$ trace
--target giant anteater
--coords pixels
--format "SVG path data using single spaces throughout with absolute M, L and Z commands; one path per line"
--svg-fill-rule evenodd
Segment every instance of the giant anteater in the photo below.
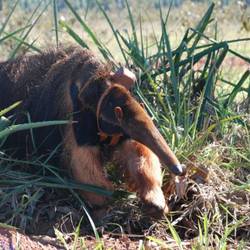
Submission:
M 26 122 L 28 113 L 32 121 L 63 120 L 67 119 L 73 122 L 63 126 L 42 128 L 34 130 L 34 137 L 41 154 L 51 153 L 61 142 L 60 164 L 70 168 L 73 176 L 76 180 L 82 183 L 92 184 L 112 190 L 112 183 L 105 177 L 103 166 L 105 159 L 104 152 L 108 152 L 108 159 L 119 164 L 121 172 L 128 176 L 128 184 L 150 208 L 153 212 L 162 213 L 168 210 L 161 188 L 162 183 L 160 158 L 162 163 L 167 165 L 172 172 L 177 175 L 182 175 L 185 171 L 141 105 L 131 95 L 129 87 L 134 80 L 132 73 L 127 70 L 114 73 L 106 65 L 102 63 L 88 50 L 73 47 L 65 49 L 51 50 L 41 54 L 22 56 L 16 59 L 0 63 L 0 110 L 18 101 L 22 102 L 12 119 L 17 123 Z M 106 202 L 106 198 L 89 192 L 84 192 L 83 196 L 90 204 L 100 206 Z M 18 146 L 24 150 L 29 152 L 30 132 L 20 134 L 22 142 Z

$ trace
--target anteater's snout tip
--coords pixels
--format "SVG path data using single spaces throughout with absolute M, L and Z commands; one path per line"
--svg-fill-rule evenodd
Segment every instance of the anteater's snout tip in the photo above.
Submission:
M 186 175 L 186 166 L 183 164 L 176 164 L 178 165 L 173 165 L 169 167 L 170 171 L 174 174 L 178 176 L 182 176 Z

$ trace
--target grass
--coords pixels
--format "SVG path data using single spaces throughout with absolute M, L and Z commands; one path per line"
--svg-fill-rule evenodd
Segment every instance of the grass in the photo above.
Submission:
M 38 40 L 32 36 L 32 31 L 39 29 L 42 16 L 49 9 L 53 14 L 50 20 L 56 46 L 70 39 L 80 46 L 94 50 L 102 57 L 103 61 L 112 62 L 115 68 L 119 65 L 117 58 L 136 72 L 138 81 L 133 91 L 136 97 L 143 103 L 164 136 L 180 158 L 189 168 L 188 186 L 184 199 L 178 199 L 173 195 L 168 198 L 172 211 L 164 220 L 156 222 L 144 217 L 141 211 L 141 206 L 136 199 L 123 192 L 112 193 L 89 185 L 80 185 L 72 180 L 61 170 L 49 164 L 50 155 L 44 158 L 34 154 L 33 160 L 28 162 L 13 159 L 2 143 L 0 157 L 1 175 L 0 221 L 22 228 L 29 233 L 45 233 L 54 235 L 66 249 L 76 249 L 86 246 L 97 249 L 106 249 L 113 246 L 116 236 L 123 241 L 125 236 L 130 246 L 144 249 L 156 246 L 173 249 L 226 249 L 230 248 L 245 249 L 250 246 L 249 237 L 249 220 L 250 216 L 249 203 L 250 181 L 249 177 L 250 163 L 249 104 L 250 96 L 250 73 L 249 69 L 250 57 L 242 48 L 237 51 L 236 47 L 249 41 L 250 37 L 219 39 L 218 27 L 223 17 L 217 17 L 218 21 L 214 20 L 217 6 L 213 3 L 205 10 L 202 16 L 194 27 L 187 27 L 184 33 L 173 41 L 171 34 L 172 14 L 179 10 L 173 8 L 152 10 L 154 14 L 145 21 L 144 16 L 135 14 L 132 7 L 126 0 L 126 9 L 119 14 L 128 16 L 126 23 L 127 32 L 116 26 L 118 22 L 112 21 L 112 14 L 105 11 L 101 3 L 97 1 L 97 15 L 109 35 L 112 34 L 113 51 L 105 41 L 106 37 L 101 35 L 102 31 L 95 30 L 89 23 L 69 1 L 65 0 L 67 19 L 59 18 L 57 0 L 47 4 L 39 2 L 26 21 L 19 26 L 15 25 L 11 32 L 6 31 L 12 20 L 13 16 L 18 10 L 18 1 L 13 5 L 0 30 L 0 47 L 11 47 L 7 59 L 31 51 L 38 53 L 44 48 L 38 44 L 46 43 L 48 39 Z M 99 225 L 95 225 L 83 201 L 76 192 L 80 189 L 89 190 L 116 198 L 110 210 L 110 214 Z M 10 124 L 8 120 L 8 111 L 16 105 L 0 112 L 0 141 L 9 134 L 24 129 L 33 129 L 38 126 L 57 125 L 59 121 L 42 123 Z M 225 68 L 229 57 L 244 63 L 242 67 L 233 66 L 229 69 Z M 210 175 L 197 179 L 202 168 L 207 169 Z M 151 27 L 151 38 L 144 33 L 144 25 Z M 160 19 L 156 29 L 154 21 L 152 16 L 156 16 Z M 169 185 L 169 177 L 166 172 L 165 187 Z M 33 228 L 40 226 L 39 232 Z M 48 232 L 55 226 L 54 232 Z M 94 239 L 90 239 L 92 230 Z

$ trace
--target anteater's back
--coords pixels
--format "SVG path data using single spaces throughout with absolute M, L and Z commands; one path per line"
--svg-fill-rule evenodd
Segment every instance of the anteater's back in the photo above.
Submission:
M 60 92 L 65 91 L 66 83 L 74 81 L 74 79 L 78 78 L 81 73 L 83 82 L 88 80 L 102 65 L 89 50 L 88 50 L 72 47 L 65 49 L 52 50 L 36 55 L 22 56 L 16 59 L 0 63 L 0 110 L 9 106 L 18 101 L 22 101 L 22 109 L 29 112 L 35 121 L 40 120 L 56 119 L 55 114 L 48 114 L 47 118 L 43 115 L 47 107 L 49 113 L 52 112 L 52 109 L 57 108 L 59 104 L 54 103 Z M 39 112 L 42 112 L 43 116 L 41 117 Z
M 73 111 L 69 103 L 73 100 L 67 100 L 66 95 L 69 95 L 72 83 L 78 82 L 83 85 L 99 72 L 104 66 L 89 50 L 79 48 L 72 47 L 65 49 L 51 50 L 40 54 L 34 55 L 22 56 L 16 59 L 0 63 L 0 110 L 9 106 L 18 101 L 22 101 L 21 105 L 13 111 L 13 120 L 17 123 L 27 122 L 27 114 L 28 112 L 32 122 L 54 120 L 66 120 Z M 39 141 L 46 137 L 52 128 L 49 127 L 38 130 L 34 130 Z M 52 138 L 51 141 L 60 141 L 56 140 Z M 48 142 L 49 145 L 53 143 Z
M 17 101 L 25 101 L 30 98 L 33 93 L 35 89 L 40 88 L 53 64 L 69 56 L 73 53 L 73 49 L 67 50 L 49 51 L 42 54 L 23 56 L 19 57 L 19 58 L 0 63 L 0 110 L 12 104 Z

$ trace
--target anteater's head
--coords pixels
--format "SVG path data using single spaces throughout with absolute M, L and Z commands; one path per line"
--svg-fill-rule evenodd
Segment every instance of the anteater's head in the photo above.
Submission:
M 102 90 L 99 88 L 93 91 L 102 93 L 97 103 L 97 116 L 98 124 L 103 122 L 106 124 L 110 124 L 110 129 L 106 126 L 102 127 L 103 132 L 109 134 L 111 129 L 117 133 L 123 132 L 135 140 L 143 144 L 152 150 L 160 159 L 164 165 L 167 165 L 171 172 L 177 175 L 185 175 L 185 168 L 180 163 L 154 124 L 152 120 L 143 107 L 131 96 L 130 88 L 134 83 L 136 78 L 132 72 L 126 69 L 110 74 L 109 84 Z M 91 98 L 85 94 L 85 98 Z

